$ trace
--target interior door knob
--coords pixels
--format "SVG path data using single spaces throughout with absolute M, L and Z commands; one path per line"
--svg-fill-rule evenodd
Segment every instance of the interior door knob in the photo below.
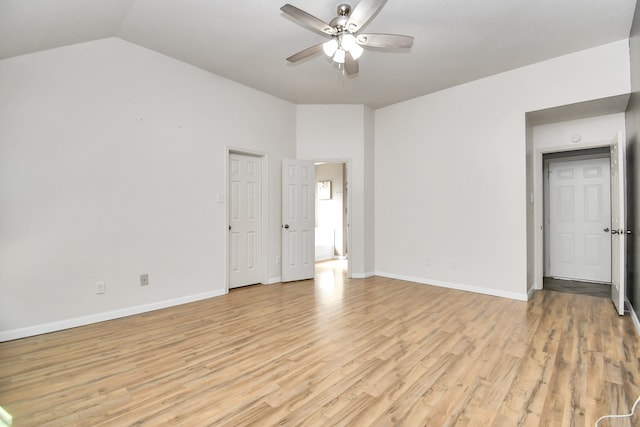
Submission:
M 610 230 L 608 227 L 603 230 L 605 232 L 609 232 Z
M 285 224 L 284 227 L 285 229 L 289 229 L 291 227 L 287 224 Z
M 614 235 L 618 234 L 618 230 L 614 229 L 612 231 L 611 229 L 611 234 L 615 234 Z

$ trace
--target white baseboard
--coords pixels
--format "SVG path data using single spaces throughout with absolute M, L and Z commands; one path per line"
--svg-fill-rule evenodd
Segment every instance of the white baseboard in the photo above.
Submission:
M 281 281 L 281 277 L 276 277 L 268 280 L 267 284 L 271 284 L 280 283 Z
M 488 288 L 467 285 L 428 279 L 418 277 L 401 275 L 384 272 L 376 272 L 376 275 L 401 280 L 453 289 L 477 293 L 494 296 L 506 298 L 523 301 L 528 301 L 528 296 L 527 292 L 519 293 L 499 290 Z
M 142 305 L 131 307 L 79 317 L 21 328 L 7 331 L 0 331 L 0 342 L 8 341 L 33 336 L 91 324 L 147 312 L 220 296 L 226 294 L 226 290 L 219 290 L 193 295 Z
M 625 297 L 626 304 L 629 310 L 631 318 L 636 329 L 637 334 L 640 335 L 640 321 L 638 318 L 633 306 L 632 305 L 630 301 L 626 298 Z
M 352 273 L 351 277 L 353 278 L 360 279 L 372 277 L 376 275 L 376 273 L 374 272 L 367 272 L 365 273 Z
M 529 288 L 527 294 L 527 301 L 531 299 L 533 295 L 536 290 L 534 286 L 533 286 Z

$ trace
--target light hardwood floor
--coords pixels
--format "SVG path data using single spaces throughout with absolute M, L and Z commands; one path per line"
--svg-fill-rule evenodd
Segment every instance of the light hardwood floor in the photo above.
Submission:
M 349 281 L 328 264 L 318 270 L 316 280 L 237 289 L 225 296 L 93 325 L 0 344 L 0 405 L 13 414 L 15 426 L 240 425 L 511 426 L 591 426 L 602 414 L 627 412 L 640 392 L 640 343 L 629 317 L 618 318 L 607 299 L 539 290 L 528 303 L 377 277 Z M 631 419 L 602 422 L 602 426 L 640 426 L 640 413 Z

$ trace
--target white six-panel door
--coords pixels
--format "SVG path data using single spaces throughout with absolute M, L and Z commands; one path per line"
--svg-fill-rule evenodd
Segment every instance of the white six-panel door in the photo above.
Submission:
M 564 161 L 553 161 L 549 163 L 549 270 L 547 274 L 553 277 L 611 283 L 611 260 L 610 175 L 609 158 L 597 158 L 595 159 Z
M 290 159 L 283 159 L 282 170 L 282 281 L 285 282 L 313 278 L 315 271 L 315 168 L 314 162 Z
M 262 201 L 262 180 L 261 161 L 260 157 L 234 153 L 230 153 L 229 158 L 229 274 L 229 289 L 252 284 L 260 283 L 260 268 L 262 229 L 261 231 Z
M 622 132 L 619 132 L 618 137 L 613 142 L 611 146 L 611 195 L 612 207 L 611 211 L 612 223 L 611 229 L 612 253 L 612 283 L 611 296 L 614 304 L 619 315 L 624 315 L 624 306 L 626 290 L 625 276 L 626 258 L 626 248 L 625 244 L 626 236 L 626 226 L 625 173 L 624 165 L 625 157 L 625 141 Z

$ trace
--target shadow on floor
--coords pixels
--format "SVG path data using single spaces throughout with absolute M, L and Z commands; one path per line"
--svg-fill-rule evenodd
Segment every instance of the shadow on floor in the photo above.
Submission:
M 543 283 L 543 288 L 546 290 L 568 293 L 586 295 L 604 298 L 609 298 L 611 295 L 611 285 L 607 284 L 591 283 L 578 281 L 559 279 L 549 277 L 545 277 Z

